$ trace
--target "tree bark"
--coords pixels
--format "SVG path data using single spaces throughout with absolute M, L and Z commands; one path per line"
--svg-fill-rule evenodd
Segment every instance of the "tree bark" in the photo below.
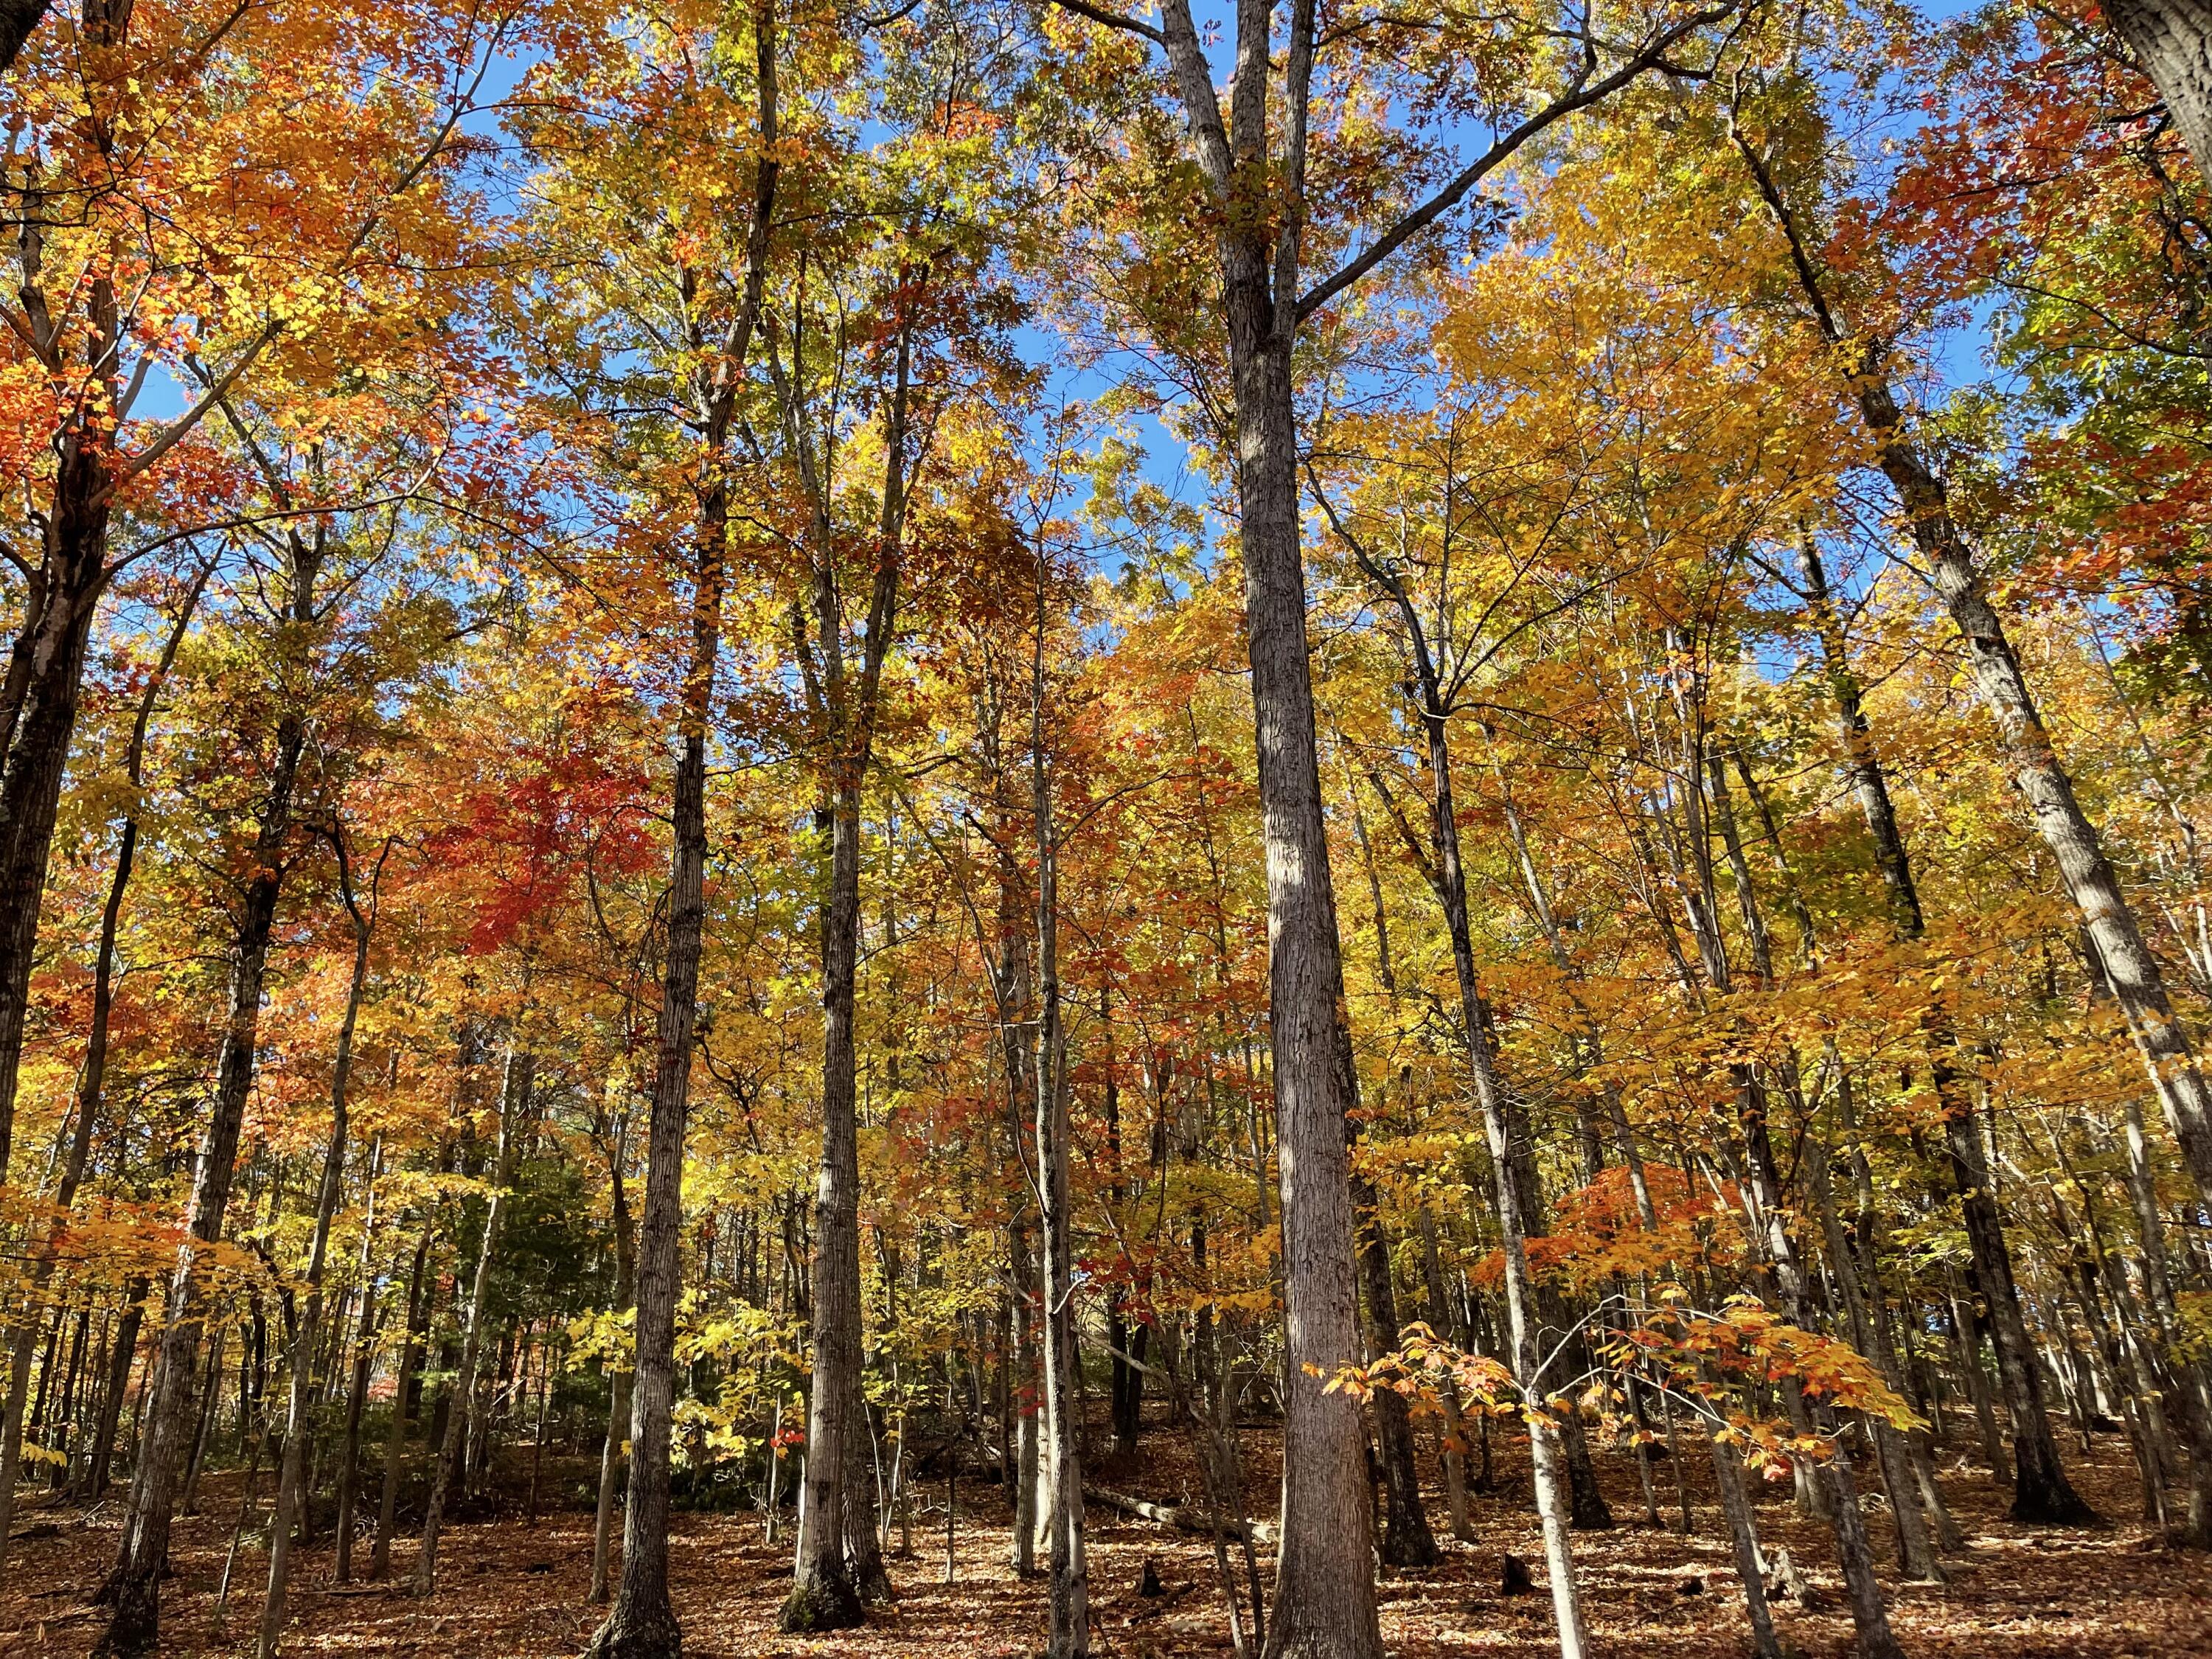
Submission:
M 2166 102 L 2168 115 L 2190 152 L 2202 178 L 2212 182 L 2212 10 L 2201 0 L 2108 0 L 2106 13 Z
M 823 1156 L 818 1178 L 812 1317 L 813 1358 L 805 1482 L 793 1585 L 780 1620 L 787 1632 L 847 1628 L 860 1621 L 862 1603 L 889 1593 L 872 1524 L 872 1495 L 861 1490 L 869 1428 L 860 1406 L 864 1318 L 859 1261 L 857 1082 L 854 1025 L 858 962 L 862 786 L 872 757 L 883 665 L 895 623 L 904 518 L 913 319 L 901 308 L 896 325 L 895 379 L 886 401 L 885 474 L 866 633 L 857 676 L 848 672 L 845 615 L 832 564 L 836 540 L 829 493 L 788 378 L 771 351 L 787 439 L 798 463 L 811 508 L 812 646 L 807 675 L 813 711 L 830 753 L 827 807 L 830 858 L 821 926 L 823 997 Z
M 1828 1519 L 1833 1528 L 1861 1659 L 1899 1659 L 1903 1651 L 1892 1630 L 1874 1565 L 1850 1455 L 1832 1409 L 1823 1398 L 1806 1401 L 1813 1431 L 1832 1440 L 1833 1449 L 1825 1468 L 1829 1491 Z M 1750 1180 L 1744 1197 L 1752 1215 L 1758 1246 L 1771 1270 L 1785 1316 L 1801 1328 L 1810 1328 L 1804 1268 L 1784 1214 L 1781 1184 L 1766 1125 L 1765 1092 L 1754 1079 L 1739 1087 L 1739 1109 Z
M 682 1639 L 668 1589 L 667 1540 L 671 1481 L 669 1444 L 675 1389 L 675 1312 L 681 1289 L 682 1176 L 690 1068 L 696 1028 L 698 970 L 704 920 L 706 725 L 720 624 L 720 549 L 703 550 L 715 574 L 699 577 L 688 715 L 674 790 L 672 853 L 664 994 L 658 1024 L 658 1058 L 648 1132 L 644 1200 L 636 1266 L 635 1360 L 631 1387 L 629 1476 L 623 1519 L 622 1570 L 613 1605 L 586 1650 L 597 1659 L 675 1659 Z
M 14 644 L 0 714 L 0 1182 L 8 1173 L 33 961 L 62 782 L 76 718 L 89 631 L 108 577 L 107 470 L 104 455 L 73 437 L 62 447 L 45 538 L 45 561 L 27 588 L 24 623 Z
M 762 311 L 771 216 L 779 168 L 775 19 L 773 0 L 760 0 L 751 17 L 759 143 L 739 300 L 720 361 L 695 372 L 689 388 L 698 430 L 698 517 L 691 599 L 691 636 L 679 718 L 681 751 L 674 785 L 669 921 L 636 1282 L 636 1341 L 622 1573 L 613 1607 L 589 1644 L 593 1659 L 677 1659 L 682 1641 L 666 1585 L 670 1424 L 674 1396 L 674 1316 L 680 1290 L 683 1149 L 697 1016 L 697 980 L 704 922 L 705 783 L 729 551 L 730 503 L 725 459 L 736 404 Z M 696 317 L 687 319 L 690 350 L 705 356 L 713 350 Z
M 88 1501 L 96 1502 L 104 1495 L 109 1483 L 117 1429 L 143 1326 L 144 1302 L 150 1288 L 148 1279 L 143 1275 L 132 1279 L 125 1291 L 126 1305 L 115 1331 L 107 1384 L 101 1400 L 87 1483 Z
M 12 70 L 22 49 L 47 12 L 52 0 L 0 0 L 0 76 Z

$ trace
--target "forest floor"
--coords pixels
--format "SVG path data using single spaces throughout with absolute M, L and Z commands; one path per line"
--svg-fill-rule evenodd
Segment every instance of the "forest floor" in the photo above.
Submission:
M 2080 1531 L 2014 1526 L 2003 1519 L 2006 1495 L 1981 1468 L 1955 1468 L 1944 1486 L 1972 1546 L 1945 1586 L 1888 1583 L 1895 1631 L 1911 1659 L 2124 1659 L 2212 1655 L 2212 1556 L 2166 1550 L 2141 1522 L 2137 1483 L 2123 1439 L 2104 1436 L 2088 1460 L 2069 1442 L 2069 1468 L 2109 1524 Z M 689 1659 L 1026 1658 L 1042 1646 L 1044 1584 L 1015 1578 L 1008 1560 L 1007 1508 L 996 1485 L 963 1475 L 948 1583 L 942 1473 L 916 1487 L 913 1555 L 890 1562 L 898 1599 L 858 1632 L 808 1639 L 779 1635 L 775 1620 L 791 1576 L 789 1529 L 770 1547 L 758 1514 L 678 1514 L 672 1530 L 671 1575 Z M 579 1653 L 599 1614 L 586 1604 L 592 1533 L 588 1511 L 461 1521 L 441 1540 L 442 1582 L 427 1601 L 409 1593 L 416 1543 L 403 1531 L 390 1583 L 331 1587 L 328 1535 L 295 1559 L 294 1612 L 284 1651 L 356 1659 L 530 1659 Z M 1601 1462 L 1617 1527 L 1575 1538 L 1595 1649 L 1605 1659 L 1735 1659 L 1748 1650 L 1744 1614 L 1710 1485 L 1690 1481 L 1695 1534 L 1649 1525 L 1633 1461 L 1615 1455 Z M 1492 1492 L 1473 1501 L 1474 1544 L 1440 1539 L 1445 1557 L 1435 1569 L 1385 1575 L 1379 1586 L 1385 1651 L 1404 1659 L 1465 1654 L 1492 1659 L 1541 1659 L 1558 1651 L 1524 1462 L 1499 1457 Z M 1096 1506 L 1088 1515 L 1096 1651 L 1104 1659 L 1174 1659 L 1229 1652 L 1227 1622 L 1210 1542 Z M 0 1656 L 15 1659 L 85 1655 L 102 1622 L 86 1600 L 112 1555 L 120 1493 L 91 1514 L 51 1509 L 25 1517 L 0 1594 Z M 250 1654 L 267 1565 L 260 1534 L 240 1548 L 226 1620 L 213 1608 L 240 1495 L 235 1474 L 204 1481 L 201 1514 L 179 1522 L 163 1598 L 164 1655 Z M 1786 1484 L 1759 1494 L 1763 1544 L 1787 1547 L 1819 1598 L 1815 1608 L 1777 1607 L 1782 1640 L 1809 1659 L 1842 1659 L 1852 1640 L 1825 1530 L 1796 1516 Z M 1139 1459 L 1100 1468 L 1098 1484 L 1164 1503 L 1197 1496 L 1186 1445 L 1164 1431 L 1147 1433 Z M 1273 1497 L 1278 1462 L 1271 1430 L 1243 1433 L 1249 1492 Z M 1501 1594 L 1503 1553 L 1532 1564 L 1535 1593 Z M 1674 1480 L 1663 1460 L 1655 1466 L 1663 1516 L 1680 1525 Z M 1887 1516 L 1877 1495 L 1871 1503 L 1877 1547 L 1889 1548 Z M 1137 1592 L 1148 1559 L 1164 1593 Z M 1444 1505 L 1435 1495 L 1430 1511 L 1442 1534 Z

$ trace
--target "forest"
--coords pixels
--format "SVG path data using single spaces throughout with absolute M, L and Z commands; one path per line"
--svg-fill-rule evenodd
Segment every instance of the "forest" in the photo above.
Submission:
M 0 0 L 0 1654 L 923 1659 L 2163 1659 L 2212 1650 L 2212 16 L 2200 0 Z

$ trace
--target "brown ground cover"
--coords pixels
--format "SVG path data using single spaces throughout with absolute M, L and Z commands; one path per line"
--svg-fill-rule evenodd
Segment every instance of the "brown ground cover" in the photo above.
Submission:
M 1982 1470 L 1956 1468 L 1944 1484 L 1972 1546 L 1945 1585 L 1890 1584 L 1897 1634 L 1913 1659 L 2118 1659 L 2212 1656 L 2212 1557 L 2165 1549 L 2138 1519 L 2139 1497 L 2123 1442 L 2106 1437 L 2074 1472 L 2109 1524 L 2081 1531 L 2016 1527 L 2002 1518 L 2006 1495 Z M 791 1571 L 787 1542 L 769 1546 L 758 1515 L 679 1515 L 672 1546 L 673 1577 L 690 1659 L 857 1659 L 858 1656 L 1000 1659 L 1036 1654 L 1042 1642 L 1043 1585 L 1012 1577 L 1001 1494 L 970 1473 L 960 1480 L 951 1582 L 947 1583 L 942 1474 L 917 1486 L 912 1553 L 891 1564 L 900 1598 L 859 1632 L 812 1639 L 779 1636 L 774 1620 Z M 444 1582 L 428 1601 L 408 1593 L 414 1543 L 402 1538 L 392 1583 L 331 1588 L 327 1536 L 300 1559 L 287 1654 L 362 1659 L 530 1659 L 578 1652 L 598 1615 L 585 1605 L 592 1537 L 588 1513 L 565 1511 L 462 1521 L 447 1536 Z M 1710 1488 L 1692 1479 L 1693 1535 L 1648 1525 L 1632 1462 L 1611 1456 L 1603 1469 L 1619 1526 L 1577 1538 L 1592 1632 L 1600 1654 L 1641 1659 L 1731 1659 L 1747 1650 L 1743 1612 Z M 1501 1455 L 1493 1492 L 1474 1500 L 1475 1544 L 1452 1544 L 1436 1569 L 1385 1577 L 1381 1589 L 1385 1650 L 1405 1659 L 1459 1654 L 1526 1659 L 1557 1653 L 1540 1565 L 1534 1595 L 1500 1594 L 1502 1553 L 1541 1562 L 1523 1463 Z M 1113 1511 L 1090 1516 L 1097 1651 L 1107 1659 L 1164 1659 L 1229 1652 L 1226 1616 L 1209 1543 Z M 119 1519 L 113 1502 L 88 1516 L 52 1510 L 27 1516 L 0 1595 L 0 1653 L 10 1659 L 59 1659 L 88 1652 L 100 1619 L 84 1602 L 112 1553 Z M 180 1522 L 165 1601 L 166 1652 L 179 1657 L 249 1653 L 266 1563 L 258 1537 L 241 1549 L 227 1620 L 215 1617 L 215 1594 L 238 1508 L 236 1475 L 206 1481 L 202 1513 Z M 1796 1516 L 1785 1486 L 1761 1493 L 1760 1532 L 1769 1548 L 1785 1546 L 1814 1586 L 1820 1605 L 1777 1610 L 1784 1640 L 1811 1659 L 1849 1654 L 1851 1632 L 1822 1528 Z M 1148 1433 L 1140 1462 L 1100 1469 L 1103 1483 L 1165 1503 L 1196 1496 L 1186 1448 L 1164 1433 Z M 1244 1433 L 1250 1492 L 1273 1493 L 1277 1453 L 1272 1431 Z M 1672 1475 L 1658 1466 L 1662 1515 L 1680 1524 Z M 1154 1562 L 1164 1595 L 1137 1594 L 1146 1560 Z M 1876 1543 L 1887 1548 L 1887 1522 L 1875 1498 Z

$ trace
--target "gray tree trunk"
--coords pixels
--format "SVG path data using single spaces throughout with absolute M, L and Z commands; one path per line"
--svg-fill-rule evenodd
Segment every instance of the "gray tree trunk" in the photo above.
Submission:
M 1032 802 L 1037 870 L 1036 922 L 1038 1013 L 1033 1090 L 1041 1181 L 1047 1524 L 1050 1580 L 1048 1659 L 1086 1659 L 1090 1652 L 1087 1568 L 1080 1449 L 1081 1425 L 1075 1393 L 1078 1365 L 1071 1164 L 1072 1137 L 1058 951 L 1058 845 L 1046 732 L 1047 554 L 1039 545 L 1030 731 Z
M 1880 468 L 1895 489 L 1909 533 L 1964 643 L 1968 672 L 1995 726 L 2004 756 L 2039 835 L 2051 852 L 2201 1194 L 2212 1197 L 2212 1097 L 2189 1033 L 2173 1012 L 2159 965 L 2052 744 L 2003 623 L 1988 595 L 1964 534 L 1951 515 L 1946 486 L 1911 439 L 1888 377 L 1887 344 L 1877 339 L 1854 339 L 1838 319 L 1804 235 L 1761 150 L 1739 131 L 1735 138 L 1761 194 L 1789 241 L 1796 270 L 1815 325 L 1831 347 L 1854 347 L 1859 357 L 1850 387 Z
M 631 1367 L 617 1358 L 610 1368 L 612 1372 L 608 1423 L 604 1442 L 594 1524 L 592 1563 L 589 1600 L 597 1606 L 608 1602 L 611 1534 L 617 1482 L 623 1468 L 622 1449 L 627 1438 Z M 611 1163 L 613 1223 L 616 1238 L 617 1261 L 614 1310 L 617 1315 L 630 1306 L 635 1294 L 635 1255 L 622 1163 L 626 1156 L 625 1136 L 618 1134 Z
M 426 1223 L 416 1248 L 410 1277 L 405 1331 L 396 1376 L 397 1385 L 386 1438 L 377 1527 L 372 1546 L 370 1579 L 381 1581 L 389 1576 L 391 1547 L 395 1528 L 398 1495 L 403 1473 L 409 1413 L 410 1386 L 421 1364 L 428 1308 L 424 1283 L 434 1223 Z
M 2197 165 L 2200 178 L 2212 183 L 2212 9 L 2201 0 L 2107 0 L 2106 14 L 2163 98 L 2169 115 Z
M 1389 598 L 1403 626 L 1430 769 L 1431 859 L 1424 871 L 1444 914 L 1453 957 L 1463 1036 L 1492 1161 L 1506 1302 L 1510 1364 L 1528 1411 L 1534 1492 L 1543 1535 L 1550 1585 L 1564 1659 L 1583 1659 L 1589 1649 L 1569 1535 L 1575 1522 L 1574 1482 L 1563 1425 L 1543 1407 L 1547 1380 L 1538 1329 L 1540 1317 L 1537 1290 L 1528 1269 L 1526 1246 L 1530 1217 L 1538 1203 L 1526 1116 L 1510 1100 L 1496 1065 L 1493 1033 L 1474 964 L 1471 922 L 1455 811 L 1449 734 L 1449 709 L 1424 623 L 1400 572 L 1380 564 L 1339 521 L 1336 526 L 1366 574 Z
M 866 628 L 857 675 L 848 672 L 846 619 L 832 564 L 836 543 L 828 490 L 787 380 L 772 353 L 786 429 L 811 509 L 813 641 L 807 677 L 816 718 L 829 749 L 829 866 L 821 927 L 823 997 L 823 1154 L 817 1189 L 817 1235 L 812 1311 L 813 1357 L 805 1474 L 793 1585 L 780 1620 L 786 1632 L 824 1631 L 857 1625 L 864 1601 L 887 1597 L 867 1477 L 870 1430 L 860 1401 L 864 1352 L 859 1232 L 858 1110 L 854 1026 L 859 936 L 862 783 L 872 757 L 883 664 L 896 619 L 899 558 L 904 524 L 912 320 L 899 318 L 895 381 L 886 402 L 886 471 Z

